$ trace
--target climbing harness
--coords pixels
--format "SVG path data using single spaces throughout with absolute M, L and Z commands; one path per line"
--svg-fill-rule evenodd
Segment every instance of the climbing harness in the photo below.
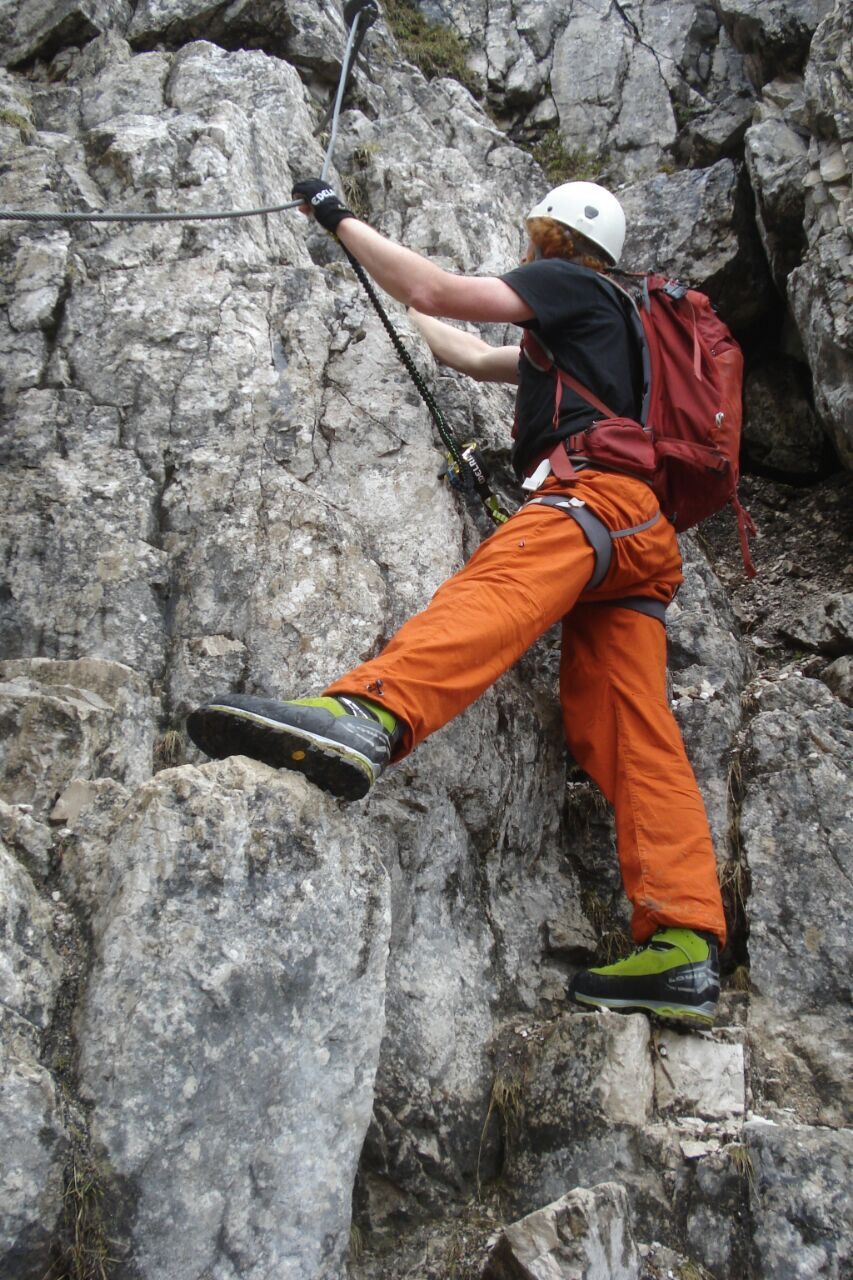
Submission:
M 479 496 L 494 524 L 502 524 L 509 518 L 489 486 L 475 443 L 461 445 L 448 425 L 444 416 L 396 331 L 361 264 L 338 240 L 403 364 L 431 415 L 448 455 L 447 474 L 450 485 L 469 496 Z M 283 204 L 241 210 L 186 212 L 64 212 L 13 210 L 0 210 L 0 221 L 71 223 L 146 223 L 191 222 L 245 218 L 281 212 L 300 206 L 304 201 L 297 199 Z M 339 119 L 356 60 L 368 28 L 376 21 L 380 12 L 376 0 L 348 0 L 343 15 L 349 29 L 335 100 L 317 130 L 321 133 L 331 119 L 330 135 L 320 175 L 323 181 L 327 180 L 337 139 Z
M 601 584 L 610 569 L 614 540 L 640 533 L 654 526 L 662 518 L 660 510 L 642 524 L 613 531 L 580 499 L 551 494 L 546 494 L 531 498 L 526 505 L 544 505 L 558 510 L 578 524 L 584 533 L 594 552 L 594 569 L 584 591 L 590 591 Z M 632 596 L 623 598 L 586 602 L 614 607 L 628 608 L 655 618 L 665 625 L 666 604 L 650 597 Z

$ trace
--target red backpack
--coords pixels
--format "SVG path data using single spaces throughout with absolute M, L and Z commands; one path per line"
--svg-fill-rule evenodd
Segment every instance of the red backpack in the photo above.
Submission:
M 750 577 L 755 574 L 747 540 L 756 528 L 737 496 L 742 415 L 743 354 L 729 329 L 715 314 L 707 295 L 652 273 L 639 278 L 642 288 L 639 303 L 609 276 L 604 278 L 624 297 L 643 352 L 644 392 L 640 421 L 618 417 L 566 371 L 556 365 L 549 350 L 527 329 L 522 336 L 522 351 L 535 367 L 555 374 L 555 429 L 558 423 L 564 386 L 568 386 L 605 416 L 574 436 L 551 455 L 552 470 L 560 478 L 570 478 L 574 473 L 568 454 L 637 475 L 651 483 L 664 513 L 681 532 L 730 503 L 735 511 L 745 568 Z

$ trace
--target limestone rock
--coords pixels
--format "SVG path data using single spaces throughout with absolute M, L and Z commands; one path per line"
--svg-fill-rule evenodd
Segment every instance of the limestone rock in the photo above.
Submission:
M 51 811 L 58 796 L 73 778 L 89 779 L 110 777 L 133 784 L 148 778 L 152 769 L 156 721 L 147 685 L 129 667 L 92 658 L 74 660 L 20 659 L 0 663 L 0 712 L 5 727 L 0 751 L 0 785 L 7 802 L 32 804 L 35 815 L 45 817 Z
M 813 374 L 816 408 L 843 465 L 848 469 L 853 465 L 853 409 L 851 405 L 851 349 L 849 281 L 851 277 L 851 248 L 849 230 L 853 213 L 851 190 L 849 89 L 845 87 L 853 60 L 853 25 L 848 6 L 838 2 L 815 32 L 805 76 L 806 114 L 813 136 L 810 144 L 805 226 L 809 247 L 804 263 L 793 272 L 789 282 L 789 300 Z
M 819 23 L 832 9 L 834 0 L 762 0 L 718 0 L 717 8 L 737 48 L 748 57 L 747 63 L 755 83 L 760 86 L 780 72 L 801 67 L 808 53 L 810 39 Z
M 330 80 L 337 74 L 346 39 L 345 32 L 337 8 L 330 3 L 310 3 L 306 0 L 283 0 L 275 5 L 256 0 L 236 6 L 225 6 L 212 12 L 207 0 L 142 0 L 136 6 L 126 32 L 133 43 L 147 47 L 162 42 L 174 45 L 187 44 L 202 33 L 214 42 L 229 47 L 264 47 L 268 52 L 286 56 L 289 61 L 321 71 Z
M 166 771 L 105 815 L 89 809 L 78 820 L 63 863 L 64 883 L 90 921 L 94 951 L 92 972 L 79 1011 L 80 1087 L 91 1105 L 90 1134 L 103 1159 L 105 1183 L 127 1225 L 120 1246 L 131 1250 L 140 1276 L 170 1280 L 237 1265 L 244 1277 L 339 1277 L 349 1245 L 351 1183 L 368 1121 L 382 1029 L 389 918 L 386 878 L 379 857 L 383 844 L 365 821 L 349 820 L 345 839 L 335 821 L 338 806 L 293 778 L 237 759 L 204 768 Z
M 36 651 L 39 656 L 66 659 L 89 657 L 124 662 L 151 676 L 163 670 L 164 646 L 161 624 L 162 592 L 166 579 L 164 554 L 150 543 L 154 488 L 135 459 L 131 460 L 124 449 L 107 450 L 95 457 L 70 461 L 52 453 L 37 471 L 4 470 L 5 507 L 10 517 L 6 523 L 4 544 L 10 595 L 4 615 L 2 634 L 5 654 L 22 658 Z
M 710 1142 L 697 1144 L 707 1147 L 696 1159 L 688 1160 L 676 1178 L 674 1197 L 674 1214 L 683 1224 L 682 1248 L 693 1266 L 704 1267 L 711 1276 L 747 1276 L 753 1264 L 751 1226 L 749 1219 L 750 1163 L 739 1120 L 734 1124 L 725 1121 L 722 1133 L 720 1128 L 705 1130 L 712 1134 Z M 713 1081 L 706 1081 L 713 1090 Z
M 691 167 L 702 168 L 712 165 L 723 159 L 736 157 L 739 153 L 754 111 L 755 103 L 751 94 L 743 92 L 730 96 L 721 102 L 706 109 L 690 101 L 691 113 L 678 138 L 676 149 L 678 155 L 684 158 Z
M 744 202 L 737 166 L 731 160 L 722 160 L 709 169 L 657 175 L 632 186 L 623 196 L 629 225 L 623 257 L 628 269 L 647 270 L 657 266 L 671 276 L 689 279 L 710 294 L 728 325 L 749 325 L 761 311 L 769 282 L 764 258 Z
M 183 711 L 220 689 L 306 694 L 377 648 L 460 564 L 486 530 L 446 488 L 431 423 L 335 243 L 291 212 L 257 219 L 180 225 L 0 226 L 4 589 L 0 644 L 6 658 L 4 834 L 14 1041 L 4 1034 L 0 1129 L 20 1175 L 3 1183 L 1 1273 L 42 1280 L 56 1233 L 68 1117 L 98 1169 L 120 1270 L 162 1280 L 204 1275 L 340 1280 L 346 1261 L 354 1171 L 359 1225 L 395 1233 L 400 1252 L 369 1280 L 399 1280 L 402 1232 L 445 1231 L 480 1178 L 503 1174 L 519 1214 L 606 1180 L 623 1183 L 638 1228 L 721 1276 L 748 1274 L 754 1248 L 740 1123 L 749 1103 L 786 1123 L 843 1124 L 846 1062 L 838 993 L 812 987 L 831 949 L 847 943 L 825 911 L 844 908 L 832 868 L 843 860 L 843 706 L 823 682 L 762 681 L 756 716 L 734 615 L 696 536 L 683 538 L 687 581 L 671 613 L 672 699 L 707 802 L 719 856 L 748 858 L 754 887 L 736 936 L 737 959 L 754 963 L 746 1030 L 677 1042 L 638 1019 L 564 1013 L 570 966 L 617 942 L 625 920 L 609 817 L 589 784 L 566 772 L 555 694 L 556 636 L 547 636 L 492 691 L 389 774 L 363 808 L 345 807 L 246 761 L 151 772 L 179 756 Z M 849 17 L 840 3 L 810 36 L 827 5 L 747 2 L 570 6 L 515 0 L 431 0 L 422 6 L 469 41 L 471 64 L 509 135 L 450 77 L 430 81 L 403 59 L 384 18 L 370 32 L 341 123 L 330 179 L 379 228 L 455 271 L 500 275 L 524 250 L 522 218 L 546 180 L 525 142 L 555 128 L 573 159 L 618 184 L 632 223 L 626 266 L 659 266 L 706 288 L 749 347 L 777 347 L 782 279 L 803 343 L 784 346 L 812 372 L 817 422 L 846 460 L 847 88 Z M 0 206 L 37 208 L 222 209 L 286 202 L 294 178 L 319 171 L 325 138 L 317 134 L 344 44 L 341 4 L 289 0 L 208 7 L 195 0 L 12 2 L 0 19 L 0 80 Z M 480 437 L 508 498 L 512 391 L 437 370 L 396 302 L 387 305 L 460 433 Z M 786 1173 L 755 1209 L 762 1233 L 823 1230 L 810 1187 L 804 1212 Z M 527 1107 L 517 1131 L 502 1126 L 492 1104 L 510 1066 Z M 419 1275 L 446 1280 L 446 1255 L 424 1247 Z M 70 918 L 54 894 L 70 901 L 80 944 L 74 953 L 57 923 Z M 829 1182 L 837 1149 L 811 1147 Z M 508 326 L 483 326 L 490 341 L 516 341 Z M 504 1030 L 523 1057 L 501 1059 Z M 746 167 L 739 149 L 754 106 Z
M 837 659 L 826 668 L 821 677 L 839 698 L 849 706 L 853 706 L 853 656 L 846 655 Z
M 626 1168 L 632 1169 L 631 1147 L 653 1115 L 654 1078 L 649 1049 L 649 1024 L 642 1016 L 594 1015 L 562 1016 L 542 1045 L 534 1040 L 531 1063 L 523 1077 L 521 1133 L 524 1139 L 513 1143 L 508 1170 L 519 1210 L 553 1201 L 569 1187 L 590 1184 L 603 1168 L 621 1181 Z
M 4 1014 L 13 1014 L 34 1031 L 44 1031 L 50 1022 L 61 976 L 60 960 L 52 944 L 52 913 L 39 894 L 31 878 L 4 843 L 0 847 L 0 933 L 2 937 L 2 952 L 0 956 L 0 979 L 2 983 Z
M 672 1031 L 662 1030 L 656 1040 L 655 1076 L 656 1088 L 656 1104 L 661 1113 L 672 1112 L 719 1120 L 732 1116 L 743 1116 L 746 1108 L 744 1048 L 740 1042 L 729 1043 L 702 1036 L 684 1036 Z
M 851 726 L 850 711 L 819 681 L 794 677 L 758 689 L 758 712 L 747 727 L 746 746 L 748 765 L 740 824 L 742 847 L 753 880 L 750 901 L 750 972 L 758 997 L 750 1016 L 755 1025 L 754 1043 L 761 1043 L 761 1059 L 754 1072 L 759 1095 L 781 1107 L 793 1106 L 795 1117 L 813 1121 L 843 1114 L 847 1086 L 844 1059 L 849 1044 L 846 1023 L 851 948 L 849 854 L 852 847 L 849 806 Z
M 627 1191 L 635 1232 L 642 1238 L 663 1239 L 718 1274 L 736 1274 L 749 1258 L 750 1242 L 744 1216 L 748 1188 L 740 1170 L 738 1141 L 747 1099 L 743 1034 L 725 1027 L 703 1036 L 690 1036 L 650 1027 L 639 1015 L 582 1015 L 564 1017 L 531 1032 L 525 1058 L 514 1065 L 520 1085 L 516 1117 L 507 1117 L 509 1154 L 504 1170 L 518 1211 L 540 1205 L 567 1187 L 591 1185 L 602 1178 L 620 1181 Z
M 807 145 L 801 133 L 794 130 L 784 119 L 770 118 L 751 126 L 746 133 L 745 157 L 757 203 L 756 217 L 763 244 L 778 288 L 783 292 L 787 277 L 792 269 L 800 264 L 805 250 L 804 220 L 806 191 L 804 182 L 809 169 Z
M 783 1128 L 753 1122 L 745 1126 L 746 1144 L 752 1164 L 751 1205 L 755 1223 L 757 1275 L 762 1280 L 802 1280 L 819 1274 L 831 1280 L 842 1280 L 848 1266 L 852 1244 L 849 1211 L 849 1195 L 853 1162 L 853 1139 L 849 1130 L 831 1131 L 801 1127 Z
M 50 1248 L 63 1205 L 63 1169 L 68 1147 L 56 1088 L 50 1073 L 40 1064 L 29 1040 L 12 1029 L 4 1013 L 0 1033 L 0 1141 L 4 1155 L 0 1164 L 0 1275 L 9 1280 L 36 1280 L 50 1268 Z
M 372 1224 L 381 1224 L 390 1211 L 395 1222 L 417 1217 L 440 1204 L 439 1184 L 463 1194 L 474 1178 L 479 1137 L 477 1118 L 487 1108 L 490 1077 L 486 1047 L 491 1036 L 497 992 L 494 969 L 494 941 L 487 923 L 474 905 L 478 899 L 465 824 L 453 798 L 426 791 L 414 779 L 403 789 L 399 778 L 395 796 L 376 797 L 371 806 L 374 821 L 401 834 L 394 858 L 390 863 L 393 946 L 387 969 L 386 1026 L 382 1057 L 376 1083 L 375 1114 L 362 1171 Z M 429 802 L 442 835 L 437 840 L 424 840 L 425 832 L 414 819 L 421 804 Z
M 36 879 L 45 881 L 51 870 L 52 834 L 46 825 L 33 817 L 31 804 L 10 805 L 0 799 L 0 839 L 16 859 Z
M 484 1280 L 556 1280 L 570 1276 L 579 1280 L 636 1280 L 639 1275 L 639 1256 L 631 1229 L 630 1212 L 624 1188 L 617 1183 L 603 1183 L 591 1188 L 577 1188 L 559 1200 L 507 1227 L 494 1247 L 482 1275 Z
M 13 0 L 5 9 L 0 30 L 0 55 L 3 65 L 13 66 L 33 58 L 49 56 L 69 45 L 82 44 L 110 29 L 125 29 L 130 19 L 132 7 L 128 0 L 50 0 Z
M 680 540 L 687 579 L 667 613 L 668 657 L 671 680 L 673 709 L 700 786 L 719 858 L 726 857 L 730 815 L 728 766 L 741 720 L 741 694 L 749 672 L 749 660 L 737 635 L 737 623 L 719 583 L 700 547 L 689 534 Z
M 819 607 L 803 611 L 799 617 L 792 619 L 785 629 L 785 634 L 797 644 L 834 657 L 853 654 L 853 593 L 835 593 L 826 596 Z
M 639 36 L 636 26 L 602 0 L 598 0 L 573 18 L 556 37 L 550 75 L 551 91 L 558 111 L 561 130 L 574 146 L 581 145 L 594 154 L 607 146 L 620 176 L 644 177 L 657 168 L 662 152 L 675 142 L 676 124 L 667 85 L 658 60 Z
M 735 149 L 748 121 L 750 92 L 741 65 L 742 60 L 711 7 L 691 4 L 664 7 L 646 0 L 627 11 L 600 2 L 567 12 L 559 7 L 501 2 L 484 5 L 481 0 L 433 0 L 423 8 L 431 16 L 454 28 L 469 45 L 469 66 L 482 78 L 501 114 L 519 121 L 517 126 L 534 134 L 556 128 L 568 155 L 582 164 L 596 166 L 613 181 L 642 179 L 669 165 L 673 148 L 694 149 L 697 163 L 712 163 Z M 684 120 L 703 122 L 698 129 L 681 127 Z
M 791 273 L 789 294 L 792 307 L 813 374 L 816 408 L 843 465 L 849 470 L 853 465 L 853 416 L 849 387 L 851 363 L 849 326 L 847 316 L 849 309 L 844 283 L 850 268 L 850 246 L 847 232 L 840 228 L 821 237 L 803 264 Z
M 651 1245 L 639 1245 L 642 1262 L 642 1280 L 671 1280 L 678 1276 L 684 1277 L 690 1276 L 692 1280 L 713 1280 L 712 1274 L 696 1263 L 694 1259 L 687 1257 L 656 1242 Z
M 41 1042 L 53 1019 L 62 973 L 61 959 L 54 946 L 53 912 L 16 856 L 18 842 L 30 843 L 34 822 L 14 821 L 13 811 L 3 805 L 0 844 L 0 1102 L 0 1269 L 0 1275 L 31 1280 L 47 1271 L 54 1228 L 62 1210 L 63 1174 L 67 1143 L 60 1099 L 51 1073 L 38 1061 Z
M 791 359 L 779 356 L 761 362 L 753 367 L 746 376 L 744 391 L 745 406 L 744 439 L 748 457 L 763 466 L 792 475 L 815 475 L 823 465 L 825 437 L 808 398 L 808 379 L 805 370 Z

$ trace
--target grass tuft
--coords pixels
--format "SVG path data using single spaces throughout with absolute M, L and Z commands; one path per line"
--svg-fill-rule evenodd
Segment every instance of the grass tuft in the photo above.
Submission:
M 751 985 L 750 972 L 747 965 L 741 964 L 736 967 L 731 974 L 726 984 L 728 989 L 733 991 L 747 993 L 751 991 Z
M 631 939 L 624 929 L 614 921 L 610 910 L 605 902 L 592 890 L 584 890 L 581 895 L 581 907 L 596 932 L 598 939 L 593 964 L 597 966 L 607 965 L 625 957 L 629 954 L 633 946 Z
M 438 23 L 430 22 L 421 12 L 413 0 L 386 0 L 384 7 L 385 18 L 405 57 L 416 65 L 428 79 L 446 76 L 457 80 L 476 96 L 480 93 L 480 87 L 467 62 L 467 45 L 455 31 Z
M 584 144 L 571 150 L 557 125 L 546 132 L 530 149 L 532 156 L 542 168 L 549 182 L 556 186 L 567 181 L 597 181 L 601 176 L 607 160 L 603 152 L 593 153 Z
M 62 1248 L 61 1256 L 48 1273 L 49 1280 L 109 1280 L 110 1265 L 118 1260 L 111 1255 L 110 1244 L 105 1228 L 102 1208 L 103 1188 L 96 1166 L 80 1147 L 75 1146 L 66 1178 L 66 1186 L 63 1199 Z
M 750 888 L 749 873 L 744 864 L 737 859 L 731 858 L 724 861 L 718 868 L 718 877 L 722 895 L 729 900 L 735 912 L 741 915 L 745 912 L 745 907 Z
M 747 1180 L 751 1189 L 755 1184 L 755 1172 L 751 1156 L 746 1146 L 737 1143 L 726 1146 L 725 1151 L 740 1177 Z
M 480 1170 L 482 1152 L 488 1127 L 493 1115 L 498 1115 L 503 1133 L 504 1146 L 508 1148 L 513 1137 L 517 1131 L 523 1114 L 523 1098 L 524 1076 L 523 1070 L 509 1069 L 505 1071 L 498 1071 L 493 1081 L 488 1109 L 482 1130 L 477 1160 L 476 1178 L 478 1199 L 482 1197 Z
M 183 756 L 183 741 L 181 733 L 177 730 L 171 729 L 162 734 L 154 744 L 154 772 L 176 766 L 181 763 Z

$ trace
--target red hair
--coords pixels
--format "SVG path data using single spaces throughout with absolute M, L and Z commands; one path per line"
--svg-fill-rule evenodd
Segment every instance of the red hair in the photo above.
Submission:
M 540 258 L 560 258 L 579 262 L 582 265 L 598 271 L 605 270 L 612 266 L 605 253 L 580 233 L 551 218 L 545 217 L 536 217 L 528 220 L 527 227 L 530 240 L 539 253 Z

